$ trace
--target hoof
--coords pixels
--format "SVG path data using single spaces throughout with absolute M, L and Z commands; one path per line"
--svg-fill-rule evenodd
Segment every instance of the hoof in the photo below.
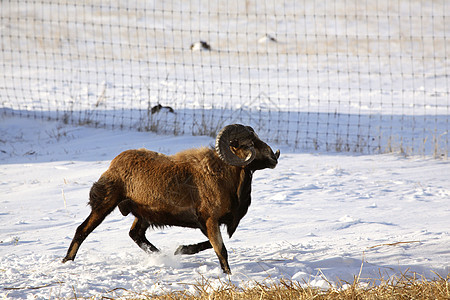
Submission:
M 179 246 L 174 253 L 174 255 L 179 255 L 186 254 L 185 251 L 185 246 Z
M 191 245 L 185 246 L 187 245 L 182 245 L 178 247 L 175 252 L 174 255 L 190 255 L 195 254 L 199 252 L 196 246 L 197 245 Z
M 230 269 L 229 268 L 227 269 L 223 269 L 223 272 L 228 275 L 232 275 L 232 273 Z
M 61 262 L 64 263 L 66 263 L 68 261 L 73 261 L 73 257 L 72 259 L 70 258 L 65 257 L 64 260 L 63 258 Z

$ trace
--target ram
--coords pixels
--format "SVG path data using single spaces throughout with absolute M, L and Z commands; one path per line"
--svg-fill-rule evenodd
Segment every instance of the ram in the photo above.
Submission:
M 148 252 L 159 251 L 156 247 L 146 239 L 145 232 L 149 227 L 178 226 L 200 229 L 209 240 L 196 244 L 180 246 L 174 254 L 194 254 L 206 249 L 213 248 L 218 257 L 222 270 L 226 273 L 231 273 L 226 249 L 221 236 L 220 225 L 225 224 L 229 237 L 233 235 L 242 217 L 246 214 L 251 201 L 251 184 L 253 172 L 260 169 L 273 168 L 277 165 L 280 152 L 274 153 L 270 147 L 258 137 L 252 128 L 238 124 L 225 126 L 217 135 L 215 148 L 191 149 L 169 156 L 143 149 L 124 151 L 111 161 L 110 166 L 93 185 L 90 191 L 90 199 L 91 213 L 77 229 L 63 262 L 73 260 L 81 244 L 92 231 L 118 206 L 123 215 L 133 214 L 135 219 L 129 233 L 130 237 L 144 250 Z

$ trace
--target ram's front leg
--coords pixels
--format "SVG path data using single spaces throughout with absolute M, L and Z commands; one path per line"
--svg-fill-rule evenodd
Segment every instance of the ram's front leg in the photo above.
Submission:
M 228 256 L 227 251 L 223 242 L 222 236 L 220 231 L 220 227 L 218 221 L 211 218 L 206 221 L 206 226 L 207 236 L 215 252 L 218 257 L 223 271 L 227 274 L 232 274 L 228 263 Z

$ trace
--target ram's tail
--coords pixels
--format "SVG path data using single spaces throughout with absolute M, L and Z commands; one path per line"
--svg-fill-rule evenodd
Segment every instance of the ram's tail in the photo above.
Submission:
M 91 188 L 89 195 L 89 204 L 93 210 L 97 210 L 101 207 L 105 207 L 112 208 L 111 211 L 125 198 L 122 184 L 111 180 L 102 176 L 97 182 L 95 182 Z

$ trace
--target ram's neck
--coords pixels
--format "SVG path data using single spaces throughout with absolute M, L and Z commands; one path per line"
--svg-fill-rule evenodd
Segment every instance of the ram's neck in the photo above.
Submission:
M 232 206 L 232 218 L 231 222 L 227 226 L 227 230 L 230 237 L 232 236 L 236 229 L 240 221 L 246 214 L 251 203 L 251 185 L 253 172 L 247 168 L 242 168 L 239 175 L 239 182 L 235 198 L 234 196 L 235 202 Z

